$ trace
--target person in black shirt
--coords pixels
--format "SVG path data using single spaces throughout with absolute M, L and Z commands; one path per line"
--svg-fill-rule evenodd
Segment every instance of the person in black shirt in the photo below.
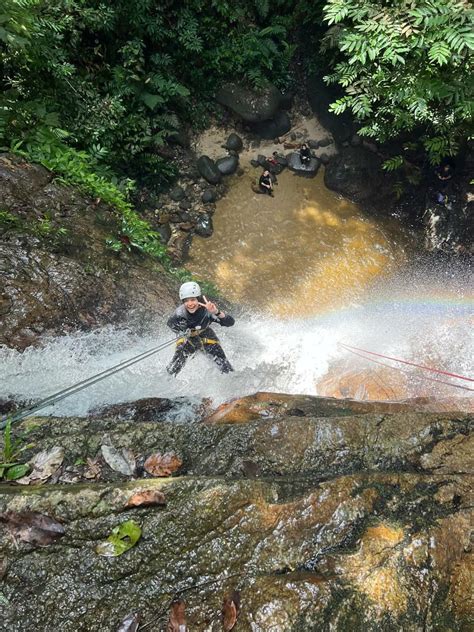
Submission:
M 300 149 L 299 156 L 300 156 L 300 160 L 303 165 L 307 165 L 310 163 L 311 159 L 311 153 L 309 148 L 306 143 L 303 143 Z
M 259 182 L 259 189 L 261 193 L 265 193 L 273 197 L 273 184 L 271 175 L 269 171 L 265 170 L 260 177 Z
M 182 303 L 168 320 L 167 325 L 175 332 L 184 334 L 177 341 L 177 345 L 175 353 L 167 368 L 168 373 L 175 376 L 180 372 L 189 357 L 200 351 L 210 356 L 222 373 L 230 373 L 233 369 L 224 352 L 215 333 L 210 325 L 218 324 L 225 327 L 234 325 L 234 318 L 221 310 L 212 302 L 207 300 L 206 296 L 201 296 L 200 286 L 195 282 L 186 282 L 180 287 L 179 294 Z

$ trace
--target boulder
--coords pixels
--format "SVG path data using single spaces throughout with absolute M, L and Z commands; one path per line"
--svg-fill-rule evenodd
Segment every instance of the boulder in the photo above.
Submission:
M 196 224 L 195 229 L 195 233 L 202 237 L 210 237 L 213 233 L 213 226 L 212 219 L 209 215 L 205 214 L 201 214 Z
M 185 198 L 185 193 L 184 189 L 180 186 L 175 186 L 170 190 L 169 194 L 170 198 L 174 201 L 178 201 L 183 200 L 184 196 Z
M 216 163 L 209 157 L 205 155 L 200 156 L 197 162 L 197 166 L 199 173 L 205 180 L 211 184 L 218 184 L 221 180 L 221 173 L 217 167 Z
M 230 175 L 234 174 L 238 167 L 239 161 L 238 156 L 234 155 L 231 155 L 224 157 L 217 160 L 216 163 L 217 168 L 222 175 Z
M 244 121 L 250 123 L 256 123 L 267 120 L 274 116 L 281 102 L 282 96 L 276 87 L 270 84 L 265 88 L 260 91 L 253 90 L 241 84 L 229 83 L 221 87 L 218 91 L 216 97 L 217 101 L 230 109 Z
M 204 204 L 208 204 L 216 201 L 217 197 L 217 193 L 214 189 L 206 188 L 202 194 L 201 199 Z
M 264 139 L 269 140 L 277 138 L 286 134 L 291 130 L 291 122 L 288 114 L 284 111 L 278 111 L 271 119 L 252 125 L 252 131 L 257 135 Z
M 238 151 L 236 152 L 241 151 L 243 147 L 243 143 L 241 137 L 239 136 L 235 133 L 231 133 L 227 139 L 225 144 L 225 148 L 229 150 Z
M 317 173 L 321 164 L 318 158 L 312 157 L 310 161 L 306 166 L 302 163 L 298 152 L 293 152 L 287 156 L 288 164 L 288 168 L 292 171 L 300 175 L 302 175 L 314 177 Z
M 382 158 L 362 147 L 341 147 L 339 154 L 333 157 L 326 168 L 324 176 L 325 185 L 330 189 L 357 203 L 362 205 L 367 209 L 387 209 L 393 202 L 392 190 L 394 179 L 393 175 L 387 173 L 382 170 Z

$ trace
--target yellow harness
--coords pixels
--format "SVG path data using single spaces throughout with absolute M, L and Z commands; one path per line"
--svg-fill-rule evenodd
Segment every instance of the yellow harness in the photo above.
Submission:
M 199 339 L 202 343 L 203 344 L 219 344 L 219 341 L 207 338 L 202 338 L 198 336 L 194 337 Z M 190 339 L 187 338 L 180 338 L 176 341 L 176 345 L 179 346 L 185 343 Z

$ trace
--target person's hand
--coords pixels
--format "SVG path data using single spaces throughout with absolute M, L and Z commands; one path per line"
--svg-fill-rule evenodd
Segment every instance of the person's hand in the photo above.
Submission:
M 212 314 L 216 315 L 220 312 L 216 305 L 212 302 L 207 300 L 206 296 L 203 295 L 203 297 L 204 303 L 197 303 L 201 306 L 204 307 Z

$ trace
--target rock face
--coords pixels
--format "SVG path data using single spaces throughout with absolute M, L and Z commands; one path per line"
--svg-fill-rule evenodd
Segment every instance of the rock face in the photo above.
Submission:
M 287 113 L 283 111 L 278 111 L 271 119 L 252 125 L 252 131 L 263 139 L 271 140 L 287 134 L 291 128 L 291 122 Z
M 240 117 L 244 121 L 250 123 L 257 123 L 272 118 L 279 106 L 282 99 L 282 94 L 275 87 L 271 85 L 259 92 L 253 91 L 242 85 L 233 83 L 229 83 L 221 87 L 216 96 L 218 103 L 227 107 Z
M 392 205 L 395 199 L 392 194 L 393 178 L 381 169 L 382 160 L 374 153 L 362 147 L 343 147 L 338 154 L 331 159 L 325 170 L 324 179 L 325 185 L 330 189 L 337 192 L 355 202 L 360 204 L 365 208 L 372 208 L 380 210 Z
M 150 317 L 169 312 L 174 307 L 174 284 L 155 261 L 148 261 L 140 253 L 126 252 L 115 254 L 106 248 L 106 238 L 120 233 L 119 219 L 110 207 L 54 182 L 52 174 L 40 166 L 27 163 L 13 156 L 3 155 L 0 159 L 0 208 L 9 215 L 0 225 L 2 240 L 0 249 L 3 286 L 1 290 L 0 325 L 0 343 L 20 349 L 35 343 L 41 334 L 62 334 L 81 329 L 88 329 L 109 323 L 147 323 Z
M 12 486 L 0 488 L 0 547 L 3 559 L 1 617 L 11 632 L 97 630 L 115 632 L 127 614 L 139 612 L 142 624 L 165 630 L 173 597 L 182 600 L 189 631 L 222 631 L 222 603 L 231 594 L 239 593 L 236 630 L 248 632 L 325 630 L 362 632 L 388 630 L 462 631 L 470 629 L 473 612 L 471 585 L 474 571 L 468 524 L 472 523 L 472 417 L 464 413 L 421 413 L 437 403 L 373 403 L 262 393 L 226 404 L 202 422 L 205 409 L 195 411 L 197 424 L 162 421 L 174 405 L 168 400 L 112 408 L 89 419 L 39 419 L 29 438 L 36 443 L 34 451 L 59 445 L 65 449 L 65 470 L 54 475 L 60 482 L 91 467 L 73 464 L 95 459 L 96 482 L 57 486 L 51 483 L 22 493 Z M 175 478 L 131 480 L 99 460 L 104 441 L 141 462 L 152 453 L 166 453 L 182 464 Z M 41 549 L 20 540 L 16 545 L 8 533 L 8 512 L 38 511 L 62 523 L 65 533 L 60 542 Z M 131 518 L 142 527 L 142 537 L 136 546 L 118 558 L 99 558 L 94 549 L 114 527 Z M 130 507 L 131 497 L 159 497 L 156 504 Z
M 329 105 L 338 99 L 342 95 L 332 86 L 325 85 L 323 78 L 313 74 L 307 81 L 307 91 L 308 101 L 312 109 L 320 122 L 326 129 L 330 131 L 337 143 L 339 144 L 350 139 L 354 132 L 354 125 L 350 114 L 346 112 L 341 115 L 335 115 L 329 111 Z

